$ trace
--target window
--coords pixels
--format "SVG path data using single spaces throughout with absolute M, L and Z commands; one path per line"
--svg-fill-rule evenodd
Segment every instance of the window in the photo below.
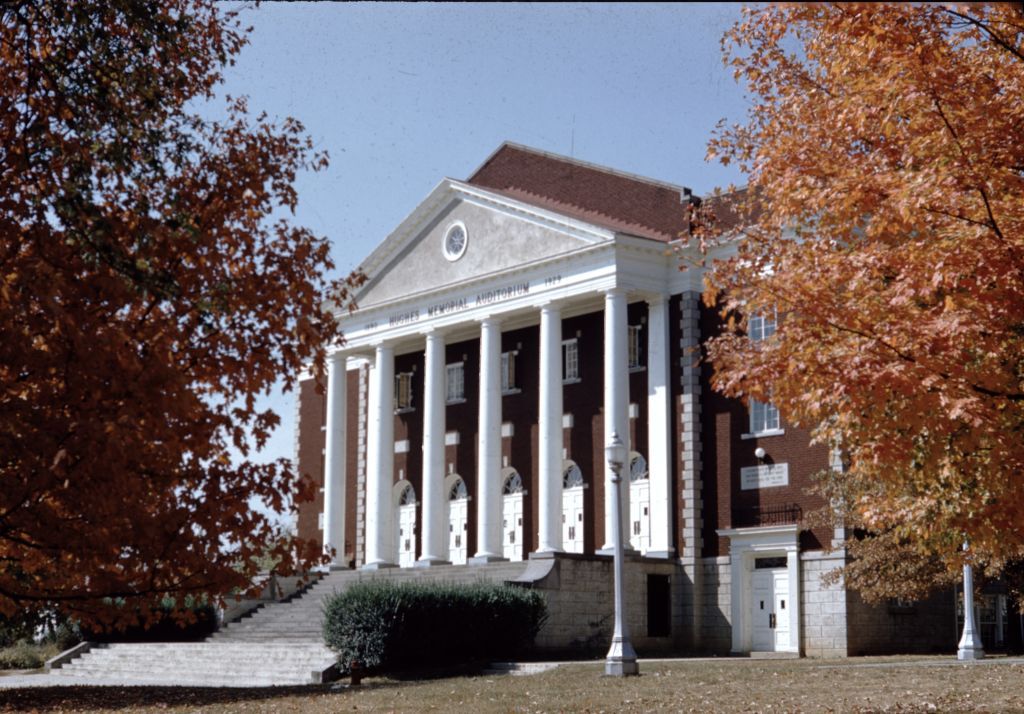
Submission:
M 634 452 L 630 462 L 630 472 L 629 477 L 631 482 L 641 481 L 649 479 L 649 476 L 647 463 L 643 456 Z
M 641 325 L 628 326 L 628 366 L 631 371 L 643 368 L 641 345 Z
M 563 382 L 574 382 L 579 381 L 580 375 L 578 353 L 578 343 L 577 339 L 563 341 L 562 346 L 563 350 L 562 373 Z
M 413 372 L 395 374 L 395 381 L 394 408 L 397 411 L 407 411 L 413 409 L 413 395 L 412 384 Z
M 501 359 L 501 388 L 503 393 L 511 393 L 519 391 L 516 372 L 516 351 L 502 352 Z
M 760 341 L 768 338 L 776 332 L 777 320 L 775 312 L 772 311 L 771 315 L 754 315 L 749 318 L 748 325 L 748 332 L 749 338 L 753 341 Z
M 750 399 L 750 431 L 752 435 L 767 432 L 780 431 L 781 427 L 778 409 L 770 403 L 766 403 Z M 760 315 L 752 315 L 748 322 L 748 336 L 753 341 L 759 341 L 769 338 L 776 332 L 777 318 L 774 309 L 770 314 Z
M 750 401 L 750 431 L 754 434 L 780 430 L 780 421 L 778 409 L 770 403 L 765 403 L 752 399 Z
M 577 464 L 570 462 L 563 472 L 563 489 L 575 488 L 584 486 L 584 480 L 582 472 Z
M 463 361 L 446 365 L 446 403 L 457 403 L 465 400 L 465 388 L 464 365 Z

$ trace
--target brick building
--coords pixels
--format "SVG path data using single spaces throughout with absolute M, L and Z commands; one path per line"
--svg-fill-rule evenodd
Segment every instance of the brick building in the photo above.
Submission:
M 369 280 L 357 296 L 359 311 L 341 316 L 346 344 L 332 351 L 324 395 L 310 379 L 302 380 L 299 402 L 298 467 L 322 483 L 319 497 L 299 510 L 298 533 L 336 548 L 336 566 L 368 569 L 529 560 L 536 586 L 547 588 L 554 613 L 543 642 L 553 648 L 576 646 L 599 637 L 602 625 L 585 615 L 607 606 L 610 503 L 603 449 L 614 431 L 629 445 L 629 478 L 623 480 L 623 525 L 635 554 L 629 563 L 630 596 L 641 600 L 631 627 L 640 650 L 727 652 L 777 651 L 829 656 L 886 651 L 902 636 L 905 649 L 951 648 L 955 622 L 952 593 L 920 607 L 868 607 L 841 585 L 826 587 L 820 576 L 843 562 L 842 552 L 823 551 L 841 532 L 799 529 L 800 518 L 823 504 L 808 492 L 814 473 L 830 466 L 828 449 L 809 445 L 809 434 L 782 422 L 773 406 L 726 399 L 709 388 L 710 367 L 699 360 L 699 344 L 720 329 L 718 314 L 701 304 L 701 271 L 678 269 L 688 189 L 505 143 L 466 181 L 445 179 L 363 263 Z M 754 317 L 752 336 L 769 336 L 775 327 L 770 317 Z

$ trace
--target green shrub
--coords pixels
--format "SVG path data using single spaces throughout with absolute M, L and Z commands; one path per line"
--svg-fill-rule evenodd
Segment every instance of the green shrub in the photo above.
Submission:
M 327 643 L 337 654 L 340 668 L 347 672 L 352 661 L 359 661 L 367 670 L 381 672 L 474 663 L 515 656 L 531 645 L 547 616 L 545 599 L 540 592 L 516 587 L 483 583 L 471 585 L 396 583 L 382 580 L 372 580 L 358 584 L 329 598 L 325 606 L 324 636 Z
M 48 659 L 59 653 L 54 645 L 36 645 L 23 641 L 14 645 L 0 649 L 0 670 L 7 669 L 36 669 L 42 667 Z

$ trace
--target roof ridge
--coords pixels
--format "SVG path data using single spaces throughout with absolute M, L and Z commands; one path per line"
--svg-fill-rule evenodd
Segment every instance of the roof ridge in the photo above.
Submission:
M 692 190 L 684 186 L 620 170 L 610 167 L 539 149 L 510 141 L 505 141 L 479 166 L 473 172 L 466 182 L 472 182 L 474 177 L 478 174 L 505 148 L 511 148 L 547 158 L 635 181 L 662 188 L 666 188 L 679 192 L 681 198 L 692 194 Z

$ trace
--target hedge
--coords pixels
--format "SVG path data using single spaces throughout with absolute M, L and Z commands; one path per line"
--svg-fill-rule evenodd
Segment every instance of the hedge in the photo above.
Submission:
M 347 673 L 352 662 L 357 661 L 368 671 L 383 672 L 471 664 L 515 656 L 530 646 L 547 617 L 546 603 L 542 593 L 529 589 L 484 583 L 469 585 L 434 583 L 394 583 L 384 580 L 370 580 L 355 585 L 329 598 L 325 604 L 324 635 L 326 642 L 337 654 L 340 670 Z

